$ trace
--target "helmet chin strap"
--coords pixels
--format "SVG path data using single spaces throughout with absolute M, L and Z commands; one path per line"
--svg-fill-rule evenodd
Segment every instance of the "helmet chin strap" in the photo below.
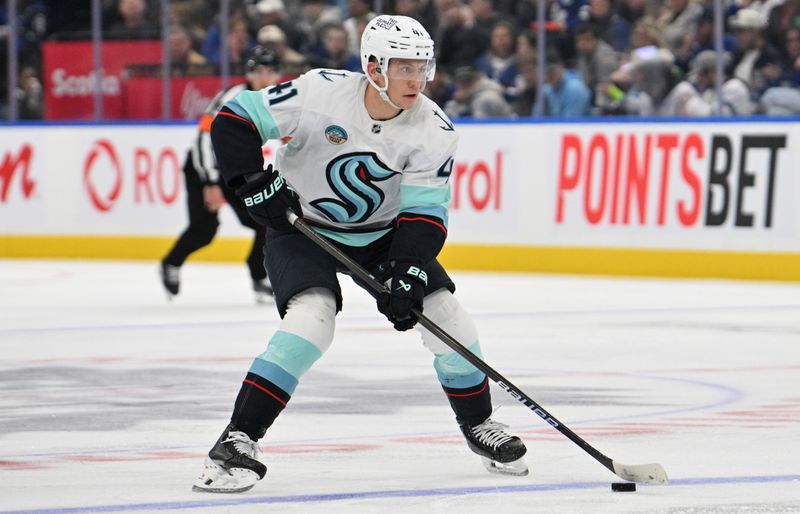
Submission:
M 385 71 L 381 70 L 380 72 L 386 85 L 385 87 L 379 87 L 375 81 L 367 74 L 367 78 L 369 82 L 378 92 L 380 97 L 387 103 L 394 108 L 400 110 L 404 110 L 393 102 L 392 102 L 387 93 L 389 79 Z
M 391 106 L 399 110 L 403 110 L 402 108 L 398 106 L 393 102 L 390 99 L 387 93 L 385 88 L 383 89 L 379 89 L 379 94 L 381 98 Z

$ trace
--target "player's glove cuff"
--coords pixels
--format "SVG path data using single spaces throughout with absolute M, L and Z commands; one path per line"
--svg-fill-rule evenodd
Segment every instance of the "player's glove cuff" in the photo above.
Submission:
M 417 317 L 412 313 L 412 309 L 422 310 L 424 298 L 428 280 L 427 274 L 422 268 L 419 262 L 413 261 L 391 261 L 381 266 L 379 273 L 387 285 L 387 291 L 382 292 L 378 298 L 378 309 L 393 323 L 395 330 L 404 331 L 410 329 L 418 322 Z

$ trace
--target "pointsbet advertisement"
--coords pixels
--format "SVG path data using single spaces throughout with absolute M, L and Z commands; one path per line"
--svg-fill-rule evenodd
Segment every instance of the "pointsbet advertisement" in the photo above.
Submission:
M 779 254 L 795 263 L 800 250 L 800 121 L 761 121 L 753 122 L 615 123 L 549 124 L 527 123 L 457 124 L 461 143 L 449 173 L 452 191 L 448 247 L 470 249 L 470 255 L 483 254 L 487 260 L 509 249 L 588 249 L 645 250 Z M 22 255 L 25 238 L 52 238 L 54 248 L 69 237 L 127 237 L 163 241 L 176 237 L 188 221 L 182 166 L 197 129 L 192 125 L 113 125 L 9 126 L 0 128 L 0 242 L 0 255 Z M 250 236 L 227 207 L 222 210 L 219 238 L 244 239 Z M 263 148 L 266 160 L 271 161 L 280 142 L 271 142 Z M 513 269 L 535 270 L 533 262 Z M 536 261 L 536 254 L 522 253 L 523 257 Z

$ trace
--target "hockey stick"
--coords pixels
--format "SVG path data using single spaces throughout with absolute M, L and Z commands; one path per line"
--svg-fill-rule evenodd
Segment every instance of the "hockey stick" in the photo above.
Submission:
M 520 389 L 483 361 L 423 314 L 421 310 L 412 309 L 412 313 L 418 318 L 418 322 L 440 339 L 448 346 L 485 374 L 514 398 L 527 407 L 616 475 L 631 482 L 642 483 L 667 484 L 668 480 L 664 467 L 656 463 L 637 465 L 628 465 L 612 460 L 591 445 L 558 420 Z M 287 209 L 287 217 L 293 226 L 341 263 L 376 293 L 382 293 L 386 291 L 385 285 L 379 282 L 362 267 L 339 249 L 317 233 L 291 211 Z

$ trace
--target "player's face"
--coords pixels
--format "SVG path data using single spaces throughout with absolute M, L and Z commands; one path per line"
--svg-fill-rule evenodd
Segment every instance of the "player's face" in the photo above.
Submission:
M 254 90 L 259 90 L 279 83 L 281 75 L 276 68 L 269 66 L 257 65 L 252 71 L 248 72 L 247 77 Z
M 389 80 L 387 94 L 392 102 L 403 109 L 408 109 L 412 107 L 420 94 L 423 91 L 431 70 L 432 62 L 427 60 L 390 59 L 387 71 L 387 76 Z

